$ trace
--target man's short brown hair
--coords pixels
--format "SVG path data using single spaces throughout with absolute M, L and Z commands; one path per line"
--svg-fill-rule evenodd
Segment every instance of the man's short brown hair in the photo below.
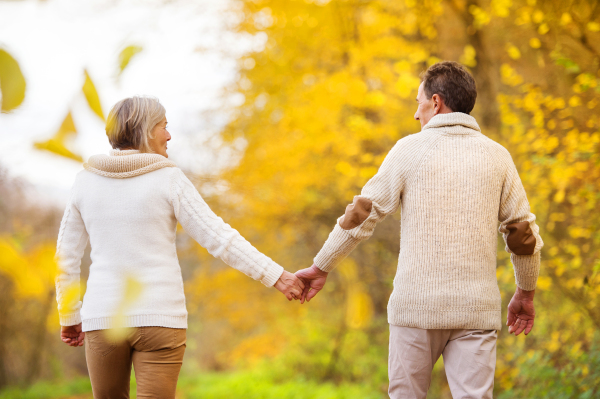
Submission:
M 429 100 L 435 94 L 439 95 L 447 106 L 454 112 L 459 112 L 469 114 L 474 107 L 476 101 L 477 93 L 476 84 L 474 79 L 464 66 L 459 63 L 451 61 L 443 61 L 430 66 L 426 71 L 421 74 L 421 80 L 423 84 L 424 93 Z

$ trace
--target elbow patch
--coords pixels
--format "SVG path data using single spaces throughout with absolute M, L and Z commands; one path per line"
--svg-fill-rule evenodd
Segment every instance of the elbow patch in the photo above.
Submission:
M 507 239 L 507 246 L 515 255 L 532 255 L 534 252 L 536 244 L 536 239 L 530 227 L 530 223 L 525 221 L 525 222 L 514 223 L 506 226 L 508 231 L 509 231 Z
M 372 208 L 372 201 L 368 199 L 361 197 L 355 197 L 353 203 L 347 206 L 345 213 L 339 223 L 340 227 L 341 227 L 345 230 L 349 230 L 354 228 L 358 226 L 364 222 L 368 217 L 371 212 Z

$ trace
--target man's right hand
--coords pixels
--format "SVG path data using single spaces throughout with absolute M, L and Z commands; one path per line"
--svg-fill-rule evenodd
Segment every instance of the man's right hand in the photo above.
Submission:
M 533 298 L 534 298 L 535 290 L 527 291 L 521 289 L 517 287 L 516 291 L 508 306 L 507 326 L 509 326 L 509 333 L 517 335 L 524 331 L 526 336 L 533 329 L 535 314 Z
M 295 274 L 299 279 L 303 281 L 304 287 L 302 294 L 301 301 L 302 305 L 305 301 L 309 301 L 324 287 L 328 274 L 328 273 L 321 270 L 314 264 L 309 268 L 303 269 L 296 272 Z

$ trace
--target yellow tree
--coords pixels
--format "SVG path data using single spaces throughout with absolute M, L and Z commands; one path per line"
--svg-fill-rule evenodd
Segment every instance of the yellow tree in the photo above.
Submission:
M 419 72 L 439 59 L 458 59 L 472 69 L 478 83 L 480 97 L 474 113 L 488 135 L 506 146 L 513 155 L 546 240 L 538 296 L 541 309 L 537 335 L 528 338 L 532 352 L 520 341 L 501 339 L 501 344 L 517 348 L 518 355 L 499 358 L 500 388 L 509 391 L 527 383 L 514 374 L 524 359 L 545 359 L 553 370 L 561 370 L 563 361 L 579 362 L 584 371 L 577 375 L 568 373 L 567 389 L 585 392 L 595 377 L 585 370 L 592 360 L 581 356 L 592 349 L 598 321 L 600 238 L 597 208 L 599 179 L 598 80 L 599 5 L 597 1 L 467 0 L 412 1 L 356 0 L 309 1 L 241 0 L 239 29 L 265 41 L 263 49 L 240 59 L 240 77 L 234 91 L 244 94 L 245 102 L 233 111 L 233 119 L 222 135 L 227 140 L 243 139 L 246 143 L 240 163 L 223 174 L 229 189 L 219 205 L 228 210 L 229 219 L 264 250 L 285 265 L 307 266 L 344 208 L 376 170 L 395 140 L 419 130 L 412 118 Z M 381 225 L 374 237 L 352 254 L 375 314 L 374 322 L 383 316 L 397 257 L 398 222 Z M 498 276 L 504 292 L 509 295 L 514 283 L 507 256 L 500 254 Z M 574 323 L 578 327 L 566 333 L 563 328 Z M 560 346 L 566 343 L 573 344 L 571 352 Z

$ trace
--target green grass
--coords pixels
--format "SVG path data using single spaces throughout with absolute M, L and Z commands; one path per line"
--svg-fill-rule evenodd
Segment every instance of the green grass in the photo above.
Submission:
M 60 383 L 56 382 L 39 382 L 27 388 L 10 388 L 0 391 L 0 399 L 48 399 L 71 398 L 92 398 L 90 379 L 81 377 L 70 381 Z
M 195 375 L 180 376 L 177 393 L 177 399 L 227 399 L 241 397 L 248 399 L 347 399 L 353 398 L 370 399 L 383 399 L 385 395 L 368 386 L 353 384 L 345 384 L 337 385 L 330 383 L 319 383 L 312 381 L 295 380 L 287 381 L 276 381 L 267 374 L 249 371 L 241 371 L 228 373 L 206 373 Z M 77 399 L 92 398 L 90 380 L 86 378 L 79 378 L 61 383 L 40 382 L 26 389 L 14 388 L 7 389 L 0 392 L 0 399 Z M 135 382 L 132 378 L 132 397 L 135 397 Z

